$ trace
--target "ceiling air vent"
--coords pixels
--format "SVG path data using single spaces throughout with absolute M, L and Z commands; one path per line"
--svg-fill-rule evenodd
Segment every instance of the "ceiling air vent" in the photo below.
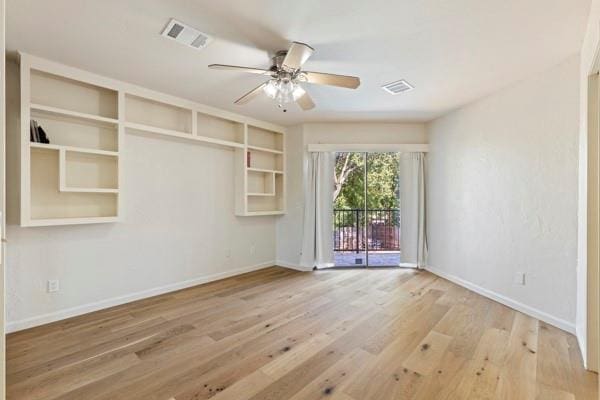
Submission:
M 405 80 L 403 79 L 394 82 L 383 85 L 382 88 L 383 89 L 388 92 L 394 95 L 414 89 L 414 87 Z
M 197 49 L 201 49 L 207 46 L 212 40 L 210 36 L 200 31 L 174 19 L 171 19 L 161 34 L 165 37 L 172 39 L 187 46 Z

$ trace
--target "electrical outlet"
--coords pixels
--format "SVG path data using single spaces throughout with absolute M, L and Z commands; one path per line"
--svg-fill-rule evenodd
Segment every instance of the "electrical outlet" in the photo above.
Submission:
M 516 272 L 514 278 L 514 282 L 515 284 L 524 286 L 526 283 L 526 274 L 523 272 Z
M 255 245 L 251 245 L 250 250 L 250 254 L 253 255 L 255 254 Z
M 47 283 L 47 291 L 48 293 L 57 292 L 59 291 L 59 280 L 48 280 Z

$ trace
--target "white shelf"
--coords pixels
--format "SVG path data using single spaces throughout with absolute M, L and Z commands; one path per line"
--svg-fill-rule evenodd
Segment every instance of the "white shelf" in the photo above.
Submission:
M 285 211 L 258 211 L 254 212 L 247 212 L 242 216 L 264 216 L 277 215 L 281 215 L 285 214 Z
M 81 224 L 102 223 L 106 223 L 117 222 L 120 218 L 110 216 L 112 217 L 96 217 L 74 218 L 60 218 L 38 219 L 32 219 L 26 222 L 22 223 L 22 226 L 32 227 L 43 226 L 71 225 Z
M 126 128 L 139 131 L 143 131 L 153 133 L 180 138 L 188 140 L 203 142 L 230 147 L 237 148 L 242 148 L 245 146 L 243 144 L 234 142 L 217 139 L 209 137 L 199 136 L 184 132 L 155 127 L 137 123 L 127 122 L 125 124 Z
M 30 107 L 32 111 L 36 111 L 41 113 L 67 117 L 88 121 L 98 122 L 106 124 L 114 125 L 118 125 L 118 120 L 114 119 L 91 114 L 83 113 L 54 107 L 31 103 Z
M 84 193 L 119 193 L 119 189 L 113 188 L 82 188 L 68 187 L 64 187 L 59 190 L 62 192 Z
M 283 174 L 283 171 L 279 170 L 263 169 L 261 168 L 247 167 L 247 170 L 250 171 L 255 172 L 270 173 L 279 174 Z
M 117 152 L 101 150 L 62 145 L 49 144 L 33 142 L 30 142 L 30 147 L 35 148 L 55 150 L 62 150 L 83 153 L 111 156 L 118 157 L 119 153 Z
M 276 154 L 283 154 L 283 151 L 267 148 L 256 146 L 248 145 L 247 148 L 251 150 L 262 152 L 264 152 Z
M 275 193 L 249 193 L 245 194 L 248 196 L 252 196 L 256 197 L 265 196 L 271 197 L 275 196 Z

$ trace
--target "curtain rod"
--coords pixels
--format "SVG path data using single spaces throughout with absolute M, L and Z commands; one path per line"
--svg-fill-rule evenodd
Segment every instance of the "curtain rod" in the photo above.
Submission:
M 308 151 L 311 152 L 429 152 L 429 144 L 323 144 L 317 143 L 319 144 L 308 144 Z

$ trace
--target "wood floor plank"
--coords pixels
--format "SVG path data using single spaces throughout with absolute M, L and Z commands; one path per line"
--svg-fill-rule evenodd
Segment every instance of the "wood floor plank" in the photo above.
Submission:
M 422 400 L 439 399 L 441 400 L 453 398 L 459 389 L 460 384 L 465 374 L 466 367 L 470 361 L 448 350 L 441 359 L 437 368 L 429 376 L 425 377 L 422 384 L 414 397 L 415 400 Z
M 536 379 L 538 383 L 546 387 L 569 393 L 573 391 L 572 383 L 569 377 L 571 374 L 571 364 L 567 339 L 560 330 L 540 321 L 539 325 L 537 363 Z
M 500 398 L 505 399 L 523 400 L 535 398 L 537 389 L 536 381 L 537 357 L 538 321 L 521 313 L 517 313 L 511 333 L 506 358 L 500 376 L 497 393 Z
M 402 365 L 403 367 L 423 375 L 429 375 L 433 370 L 439 366 L 439 362 L 442 358 L 448 347 L 454 338 L 431 330 L 428 335 L 423 339 L 404 362 Z
M 349 400 L 449 400 L 480 399 L 511 400 L 596 400 L 598 395 L 597 375 L 584 370 L 575 337 L 424 271 L 396 269 L 364 270 L 329 270 L 304 273 L 273 267 L 135 302 L 7 335 L 7 400 L 305 400 L 318 399 Z
M 333 394 L 343 393 L 344 386 L 348 381 L 352 379 L 352 372 L 356 371 L 356 365 L 363 365 L 375 356 L 359 348 L 348 354 L 322 373 L 315 379 L 302 388 L 299 392 L 289 399 L 292 400 L 310 400 L 322 398 L 330 398 Z
M 246 400 L 250 398 L 265 387 L 272 383 L 275 380 L 259 369 L 239 380 L 224 390 L 219 392 L 210 399 L 215 400 L 230 400 L 234 399 L 239 400 Z M 182 400 L 182 395 L 178 398 L 173 398 L 176 400 Z

